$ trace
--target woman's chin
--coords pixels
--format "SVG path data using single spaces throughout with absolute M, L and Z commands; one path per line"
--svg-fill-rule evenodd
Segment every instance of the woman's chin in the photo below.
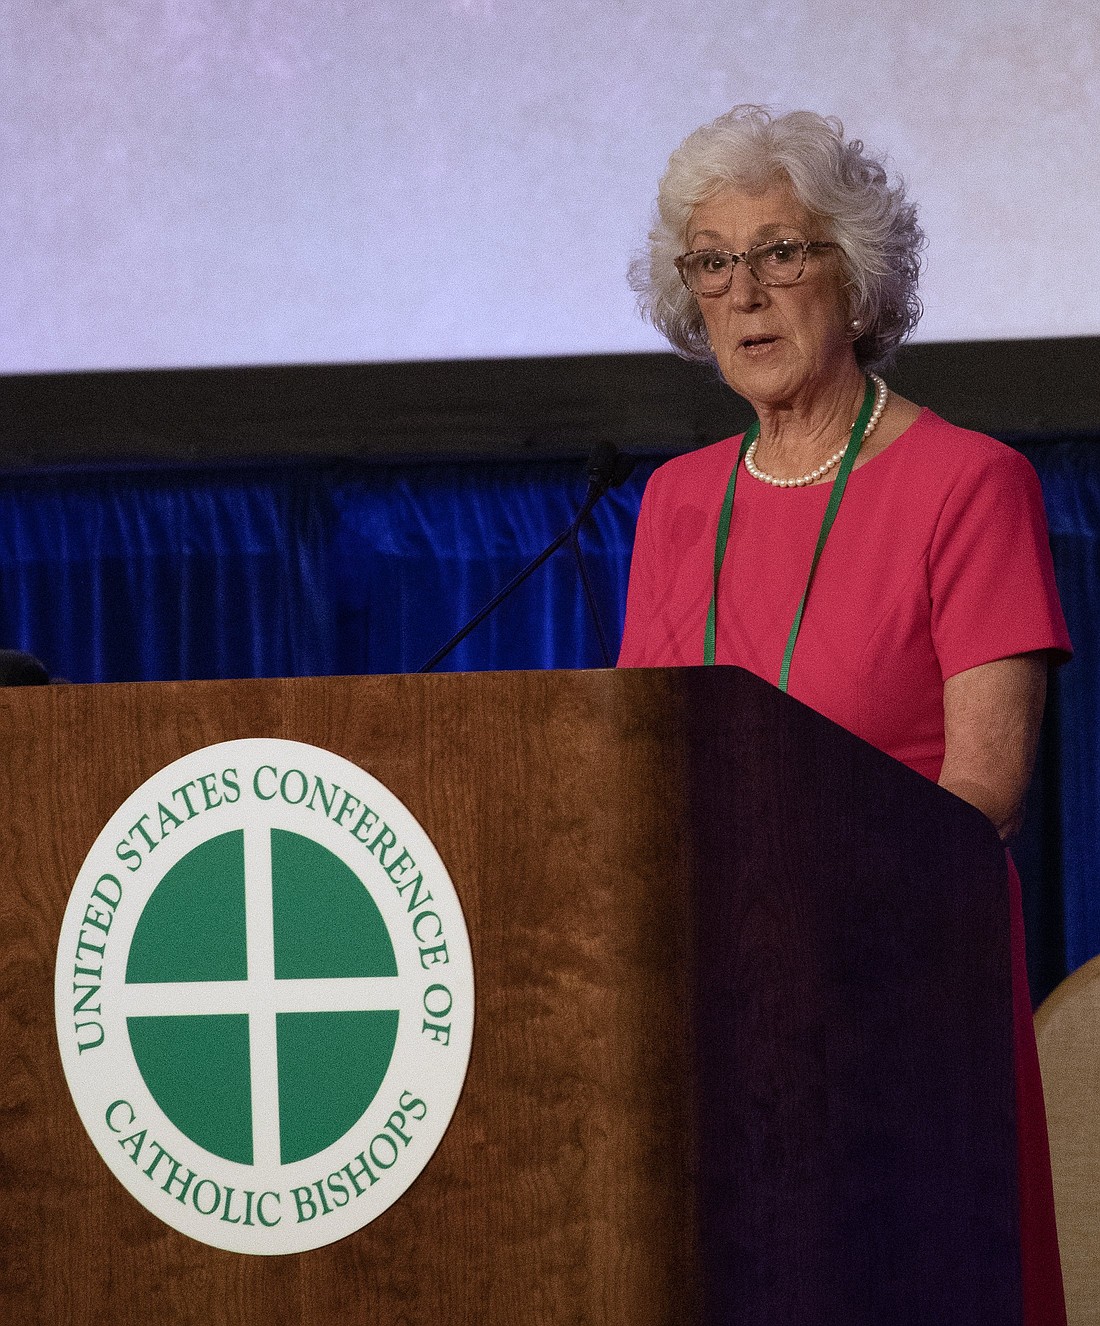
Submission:
M 780 343 L 773 343 L 765 350 L 736 350 L 731 358 L 719 362 L 723 376 L 732 389 L 752 402 L 770 405 L 788 399 L 798 391 L 799 375 L 793 368 Z

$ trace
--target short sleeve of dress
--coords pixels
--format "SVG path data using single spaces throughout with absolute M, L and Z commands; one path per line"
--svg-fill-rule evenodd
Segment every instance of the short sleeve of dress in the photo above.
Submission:
M 988 451 L 959 477 L 943 503 L 929 548 L 928 569 L 932 637 L 944 680 L 974 666 L 1009 656 L 1036 651 L 1052 651 L 1059 663 L 1069 657 L 1071 647 L 1056 589 L 1041 489 L 1036 473 L 1024 456 L 1004 446 Z

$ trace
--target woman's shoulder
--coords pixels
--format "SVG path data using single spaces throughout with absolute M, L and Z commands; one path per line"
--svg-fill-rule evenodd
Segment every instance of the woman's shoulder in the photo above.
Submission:
M 913 440 L 928 459 L 935 458 L 950 471 L 1004 464 L 1011 466 L 1021 463 L 1030 468 L 1029 464 L 1021 454 L 1008 445 L 989 435 L 949 422 L 925 406 L 912 426 Z
M 723 491 L 738 454 L 743 435 L 737 435 L 674 457 L 658 466 L 648 481 L 647 492 L 648 499 L 705 496 L 713 493 L 716 483 L 720 484 Z
M 952 489 L 990 482 L 1029 486 L 1038 482 L 1035 472 L 1027 458 L 1010 446 L 988 435 L 945 420 L 925 407 L 903 437 L 905 446 L 888 448 L 884 455 L 897 448 L 897 457 L 912 473 L 914 480 L 920 487 L 938 489 L 945 492 Z

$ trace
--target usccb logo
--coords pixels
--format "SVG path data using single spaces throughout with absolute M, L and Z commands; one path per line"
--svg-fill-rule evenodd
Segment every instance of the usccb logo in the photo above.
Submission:
M 473 1027 L 473 973 L 467 932 L 455 890 L 430 840 L 407 809 L 376 780 L 339 756 L 301 743 L 267 739 L 229 742 L 199 750 L 163 769 L 131 796 L 105 826 L 79 873 L 63 921 L 56 968 L 56 1014 L 62 1061 L 78 1112 L 100 1155 L 129 1192 L 162 1221 L 204 1243 L 235 1252 L 278 1255 L 316 1248 L 361 1228 L 401 1197 L 432 1156 L 454 1112 L 465 1077 Z

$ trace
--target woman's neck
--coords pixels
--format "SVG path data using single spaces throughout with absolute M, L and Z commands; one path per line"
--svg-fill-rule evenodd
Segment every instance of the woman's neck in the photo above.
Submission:
M 866 378 L 854 363 L 851 370 L 810 396 L 788 402 L 755 404 L 760 422 L 760 435 L 756 450 L 756 461 L 763 469 L 779 478 L 793 478 L 809 472 L 845 445 L 859 411 L 866 388 Z

